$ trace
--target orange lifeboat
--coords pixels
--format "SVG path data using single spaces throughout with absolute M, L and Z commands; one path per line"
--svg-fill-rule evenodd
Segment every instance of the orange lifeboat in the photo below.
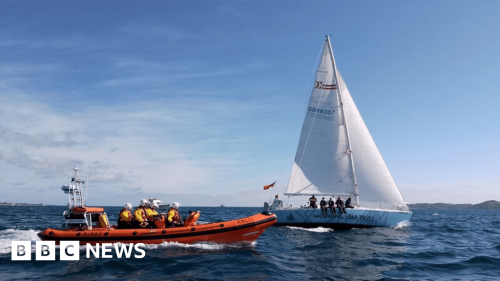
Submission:
M 80 241 L 80 245 L 103 243 L 134 243 L 157 244 L 165 242 L 193 243 L 203 241 L 220 243 L 249 242 L 255 241 L 267 228 L 275 224 L 277 216 L 266 211 L 244 218 L 214 223 L 196 224 L 201 212 L 192 212 L 183 225 L 170 228 L 165 227 L 166 220 L 164 216 L 157 216 L 152 224 L 157 228 L 145 228 L 119 229 L 114 226 L 110 226 L 108 218 L 102 207 L 85 207 L 85 198 L 81 195 L 87 181 L 77 178 L 78 168 L 74 168 L 75 173 L 68 185 L 63 185 L 61 189 L 68 195 L 68 210 L 63 213 L 65 224 L 59 229 L 46 229 L 37 234 L 41 240 L 55 241 L 58 246 L 61 241 Z
M 265 230 L 276 222 L 277 218 L 275 215 L 265 212 L 244 218 L 214 223 L 200 224 L 195 224 L 196 220 L 199 216 L 199 212 L 193 212 L 183 226 L 168 228 L 160 228 L 148 229 L 144 228 L 136 229 L 118 229 L 108 226 L 102 227 L 101 221 L 94 227 L 80 227 L 64 229 L 46 229 L 38 234 L 41 240 L 52 241 L 56 241 L 56 245 L 61 241 L 80 241 L 80 245 L 102 243 L 134 243 L 157 244 L 165 242 L 193 243 L 203 241 L 220 243 L 251 242 L 256 240 Z

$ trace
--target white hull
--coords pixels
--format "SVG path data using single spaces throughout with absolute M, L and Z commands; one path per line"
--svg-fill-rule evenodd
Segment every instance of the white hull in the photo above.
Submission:
M 275 226 L 294 226 L 307 228 L 322 227 L 331 228 L 337 230 L 345 230 L 355 228 L 388 227 L 396 225 L 401 222 L 410 220 L 413 213 L 409 211 L 403 211 L 381 210 L 358 208 L 360 209 L 346 209 L 347 214 L 340 214 L 339 208 L 336 208 L 336 215 L 332 215 L 332 211 L 328 210 L 328 215 L 324 216 L 321 209 L 303 208 L 297 209 L 286 209 L 272 210 L 272 212 L 277 215 L 278 219 Z
M 170 209 L 170 205 L 168 204 L 160 204 L 158 208 L 160 210 L 168 210 Z

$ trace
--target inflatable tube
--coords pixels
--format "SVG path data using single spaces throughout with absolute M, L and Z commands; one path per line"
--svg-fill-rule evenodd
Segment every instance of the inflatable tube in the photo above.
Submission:
M 194 211 L 196 212 L 192 212 L 190 216 L 185 221 L 183 226 L 191 226 L 195 225 L 196 221 L 198 220 L 200 216 L 200 212 L 198 211 Z

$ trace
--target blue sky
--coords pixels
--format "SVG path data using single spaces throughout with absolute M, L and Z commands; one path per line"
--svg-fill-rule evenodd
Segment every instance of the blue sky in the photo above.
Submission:
M 500 114 L 498 110 L 500 103 L 500 2 L 494 1 L 98 1 L 1 1 L 0 11 L 0 201 L 66 204 L 60 186 L 67 183 L 68 170 L 78 166 L 90 176 L 89 205 L 120 205 L 131 201 L 135 206 L 142 197 L 155 196 L 168 202 L 177 201 L 184 205 L 260 206 L 274 194 L 283 192 L 289 176 L 314 70 L 325 34 L 330 34 L 338 66 L 365 121 L 404 197 L 409 203 L 426 202 L 476 203 L 491 199 L 500 200 Z M 261 187 L 277 180 L 275 190 L 263 191 Z

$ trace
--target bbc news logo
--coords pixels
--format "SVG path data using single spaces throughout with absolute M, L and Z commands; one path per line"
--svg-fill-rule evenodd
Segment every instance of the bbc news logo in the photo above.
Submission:
M 141 243 L 133 244 L 104 243 L 100 246 L 99 242 L 94 247 L 88 243 L 86 245 L 86 258 L 91 258 L 92 256 L 96 258 L 113 258 L 112 253 L 114 249 L 118 259 L 123 256 L 129 259 L 132 255 L 135 258 L 141 258 L 145 257 L 145 252 L 144 250 L 145 244 Z M 36 245 L 35 248 L 36 252 L 35 256 L 37 261 L 56 261 L 56 248 L 55 241 L 36 241 Z M 61 241 L 59 250 L 60 256 L 60 260 L 70 261 L 80 259 L 80 241 Z M 31 261 L 31 241 L 12 241 L 12 245 L 11 260 L 20 261 Z M 134 250 L 139 253 L 131 254 Z

